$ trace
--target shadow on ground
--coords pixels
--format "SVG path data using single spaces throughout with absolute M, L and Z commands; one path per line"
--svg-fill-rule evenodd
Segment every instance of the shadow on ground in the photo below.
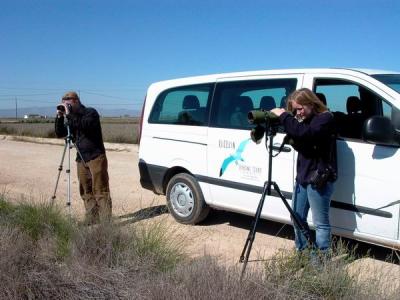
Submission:
M 395 264 L 399 264 L 399 251 L 394 251 L 394 250 L 345 238 L 342 238 L 335 236 L 333 240 L 337 240 L 341 239 L 346 245 L 347 243 L 349 249 L 354 249 L 354 254 L 356 258 L 362 258 L 367 256 L 382 261 L 386 261 Z M 216 210 L 212 210 L 206 220 L 196 226 L 211 226 L 221 224 L 227 224 L 231 226 L 244 229 L 250 231 L 253 223 L 254 217 L 244 215 L 232 212 Z M 118 219 L 122 220 L 117 224 L 120 226 L 131 224 L 144 220 L 149 219 L 168 213 L 168 209 L 166 205 L 160 205 L 156 206 L 145 208 L 132 213 L 119 216 Z M 257 229 L 257 233 L 260 233 L 274 236 L 294 241 L 294 233 L 292 225 L 289 225 L 277 222 L 261 219 L 258 224 Z M 312 231 L 312 236 L 314 236 L 316 232 Z M 254 238 L 257 239 L 257 234 Z M 245 242 L 243 239 L 243 246 Z
M 128 224 L 132 224 L 140 221 L 153 218 L 159 216 L 168 212 L 168 209 L 166 205 L 157 205 L 159 206 L 155 206 L 142 209 L 132 213 L 119 216 L 118 219 L 125 219 L 117 224 L 120 226 L 123 226 Z
M 382 261 L 386 261 L 395 264 L 399 264 L 400 252 L 395 250 L 370 244 L 336 236 L 334 236 L 334 241 L 342 240 L 346 246 L 347 244 L 349 249 L 354 249 L 354 254 L 356 258 L 362 258 L 367 256 Z M 220 224 L 228 224 L 228 225 L 244 229 L 250 231 L 253 223 L 254 217 L 244 215 L 232 212 L 229 212 L 213 210 L 207 218 L 207 219 L 197 226 L 210 226 Z M 262 219 L 259 222 L 257 228 L 257 233 L 260 233 L 275 236 L 294 241 L 294 233 L 292 225 L 289 225 L 281 223 Z M 312 236 L 315 237 L 315 232 L 312 230 Z M 245 241 L 244 239 L 243 244 L 244 246 Z M 257 240 L 257 234 L 255 238 Z

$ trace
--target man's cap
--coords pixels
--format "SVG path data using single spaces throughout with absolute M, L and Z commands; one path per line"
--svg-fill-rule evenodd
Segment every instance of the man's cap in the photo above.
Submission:
M 63 97 L 62 96 L 62 100 L 73 99 L 75 99 L 80 100 L 80 99 L 77 93 L 73 91 L 68 91 L 70 92 L 65 93 Z

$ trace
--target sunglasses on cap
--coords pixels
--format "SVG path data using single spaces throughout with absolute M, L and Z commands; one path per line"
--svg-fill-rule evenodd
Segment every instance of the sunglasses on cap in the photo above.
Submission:
M 62 100 L 65 101 L 77 99 L 74 97 L 63 97 Z

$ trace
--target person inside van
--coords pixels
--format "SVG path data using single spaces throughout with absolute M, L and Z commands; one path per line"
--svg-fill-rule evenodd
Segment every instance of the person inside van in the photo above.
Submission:
M 293 210 L 307 229 L 307 216 L 311 207 L 312 218 L 316 231 L 314 246 L 319 253 L 329 255 L 331 244 L 331 228 L 329 218 L 330 203 L 337 172 L 336 157 L 336 133 L 333 116 L 322 102 L 311 90 L 304 88 L 293 92 L 287 99 L 287 110 L 283 108 L 275 108 L 270 111 L 278 116 L 285 131 L 294 141 L 293 147 L 298 151 L 296 182 L 294 191 Z M 309 246 L 305 237 L 297 226 L 294 226 L 295 232 L 295 245 L 297 250 L 302 253 Z M 315 261 L 317 257 L 311 248 L 311 258 Z

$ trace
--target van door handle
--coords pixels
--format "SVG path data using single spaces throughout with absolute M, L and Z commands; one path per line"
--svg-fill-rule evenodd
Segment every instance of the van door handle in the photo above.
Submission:
M 284 152 L 290 152 L 291 150 L 291 148 L 287 146 L 284 146 L 281 151 Z M 273 145 L 272 148 L 273 150 L 278 151 L 280 150 L 281 145 Z

